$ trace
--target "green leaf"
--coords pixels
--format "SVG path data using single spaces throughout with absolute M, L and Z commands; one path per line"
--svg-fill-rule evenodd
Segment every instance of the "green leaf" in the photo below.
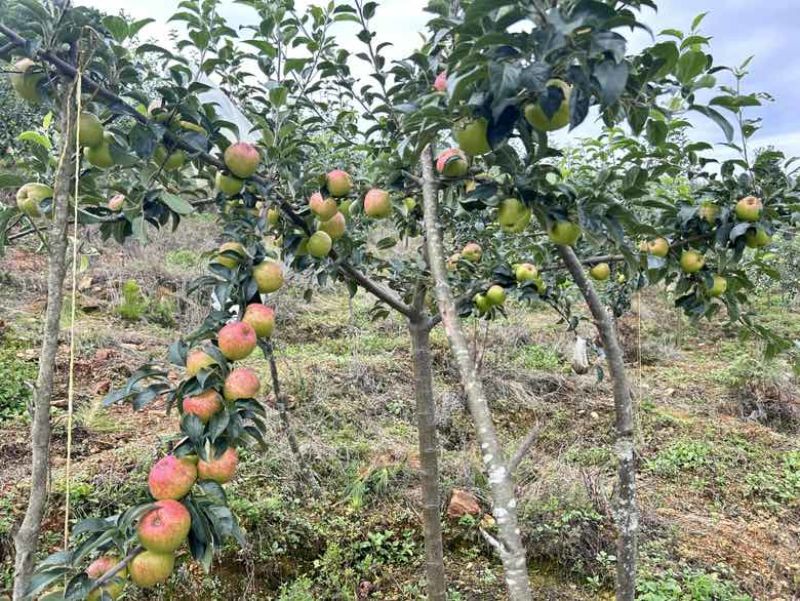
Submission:
M 689 108 L 702 114 L 714 121 L 723 131 L 726 137 L 729 142 L 733 139 L 734 131 L 733 127 L 722 114 L 712 108 L 700 105 L 693 105 Z
M 126 39 L 129 34 L 129 30 L 127 22 L 122 17 L 110 15 L 103 18 L 102 22 L 116 42 L 120 43 Z
M 193 213 L 194 209 L 190 203 L 181 197 L 171 193 L 163 192 L 160 199 L 173 211 L 179 215 L 187 215 Z
M 675 70 L 675 74 L 678 80 L 683 84 L 687 84 L 701 73 L 706 67 L 708 63 L 708 58 L 706 54 L 700 51 L 693 50 L 683 54 L 679 59 Z
M 48 150 L 52 150 L 52 144 L 48 137 L 36 131 L 27 131 L 20 133 L 17 139 L 19 141 L 30 142 L 43 147 Z

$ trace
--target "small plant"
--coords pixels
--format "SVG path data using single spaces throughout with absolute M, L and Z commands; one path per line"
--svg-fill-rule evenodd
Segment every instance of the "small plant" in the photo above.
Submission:
M 121 292 L 122 298 L 120 303 L 117 308 L 117 312 L 123 319 L 131 321 L 139 321 L 142 317 L 147 307 L 147 303 L 139 285 L 135 280 L 129 279 L 123 284 Z
M 700 441 L 678 441 L 659 453 L 655 458 L 647 462 L 648 469 L 659 476 L 670 477 L 675 477 L 682 471 L 691 471 L 703 469 L 708 466 L 711 460 L 712 450 L 710 444 Z
M 9 339 L 0 346 L 0 423 L 23 415 L 32 396 L 32 390 L 30 385 L 36 378 L 37 371 L 34 363 L 19 359 L 19 353 L 22 347 L 15 340 Z

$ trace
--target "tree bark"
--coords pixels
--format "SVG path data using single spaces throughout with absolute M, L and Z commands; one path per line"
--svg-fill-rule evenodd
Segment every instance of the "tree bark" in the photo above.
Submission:
M 504 567 L 506 585 L 511 601 L 530 601 L 532 597 L 526 565 L 525 549 L 522 542 L 518 523 L 513 481 L 494 427 L 490 410 L 461 326 L 452 291 L 448 283 L 441 236 L 439 231 L 438 196 L 434 174 L 431 148 L 427 147 L 422 153 L 423 193 L 424 219 L 428 257 L 435 284 L 435 289 L 439 310 L 452 352 L 457 364 L 470 412 L 475 423 L 483 461 L 488 474 L 493 505 L 492 511 L 498 525 L 499 541 L 486 537 L 498 551 Z
M 436 427 L 430 342 L 430 325 L 424 317 L 416 316 L 408 321 L 412 347 L 420 458 L 422 474 L 423 520 L 426 560 L 426 574 L 429 601 L 445 601 L 447 591 L 444 564 L 440 504 L 438 456 L 438 439 Z
M 13 599 L 17 601 L 22 599 L 29 584 L 42 521 L 47 500 L 49 474 L 50 410 L 60 329 L 60 321 L 63 299 L 63 285 L 66 273 L 67 229 L 69 218 L 69 205 L 70 189 L 75 170 L 75 158 L 72 153 L 76 132 L 76 110 L 74 106 L 74 82 L 62 90 L 60 131 L 62 148 L 58 169 L 55 176 L 53 206 L 53 219 L 49 228 L 49 261 L 47 283 L 47 305 L 36 386 L 34 396 L 34 412 L 31 429 L 32 467 L 30 495 L 24 519 L 15 536 L 15 563 Z
M 612 379 L 615 405 L 616 451 L 618 462 L 618 496 L 614 513 L 618 529 L 617 552 L 617 583 L 616 600 L 621 601 L 633 601 L 635 597 L 639 519 L 636 498 L 635 473 L 634 412 L 632 394 L 627 378 L 623 357 L 613 320 L 586 276 L 581 263 L 571 247 L 559 246 L 559 252 L 567 268 L 580 290 L 594 319 L 604 347 L 609 371 Z

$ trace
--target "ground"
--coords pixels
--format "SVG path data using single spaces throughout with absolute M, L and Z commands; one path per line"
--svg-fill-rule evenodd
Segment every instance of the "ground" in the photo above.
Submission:
M 369 321 L 372 299 L 360 293 L 350 302 L 344 289 L 332 287 L 303 301 L 303 282 L 296 280 L 276 296 L 278 365 L 294 431 L 321 484 L 321 492 L 312 492 L 291 453 L 268 387 L 263 390 L 271 425 L 266 448 L 248 448 L 238 477 L 228 488 L 232 506 L 249 538 L 246 548 L 226 547 L 208 575 L 187 559 L 167 588 L 146 595 L 129 588 L 125 599 L 425 599 L 414 406 L 408 338 L 401 320 Z M 638 468 L 642 534 L 640 598 L 650 600 L 790 600 L 800 596 L 800 446 L 796 437 L 800 416 L 794 379 L 780 361 L 764 361 L 758 343 L 739 340 L 719 323 L 692 326 L 682 320 L 659 290 L 646 295 L 619 324 L 638 401 Z M 614 559 L 612 506 L 615 469 L 611 389 L 594 371 L 580 377 L 570 371 L 573 338 L 544 306 L 512 306 L 507 319 L 489 325 L 474 320 L 468 324 L 502 440 L 512 450 L 534 427 L 539 437 L 516 474 L 521 518 L 537 599 L 568 600 L 610 599 Z M 102 396 L 144 361 L 163 357 L 166 345 L 202 319 L 202 301 L 182 299 L 182 287 L 204 268 L 203 252 L 215 247 L 216 228 L 210 218 L 195 218 L 173 237 L 157 234 L 147 247 L 84 244 L 90 262 L 79 274 L 75 411 L 70 520 L 111 513 L 146 498 L 146 473 L 153 460 L 168 447 L 176 431 L 176 418 L 157 403 L 138 413 L 127 406 L 102 407 Z M 44 262 L 31 245 L 9 250 L 0 263 L 0 593 L 10 585 L 13 528 L 24 508 L 29 459 L 26 403 L 35 374 L 39 327 L 44 308 Z M 486 482 L 443 332 L 436 330 L 433 339 L 442 459 L 443 513 L 453 488 L 473 493 L 484 511 L 490 510 Z M 479 515 L 444 519 L 450 600 L 504 600 L 500 566 L 479 532 L 492 521 Z M 43 552 L 59 546 L 64 516 L 68 337 L 65 331 L 59 356 L 57 391 L 54 403 L 53 472 Z M 800 332 L 800 322 L 781 299 L 766 299 L 759 306 L 773 326 Z M 257 357 L 246 362 L 266 376 L 266 361 Z

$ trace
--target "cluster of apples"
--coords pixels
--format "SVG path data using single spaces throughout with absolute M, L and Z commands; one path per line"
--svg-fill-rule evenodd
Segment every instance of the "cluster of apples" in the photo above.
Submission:
M 527 122 L 535 129 L 542 132 L 552 132 L 566 127 L 570 123 L 569 105 L 572 89 L 570 84 L 560 79 L 552 79 L 547 82 L 545 91 L 542 95 L 558 95 L 561 99 L 560 103 L 553 114 L 549 116 L 538 100 L 526 102 L 523 108 L 523 114 Z M 453 130 L 453 136 L 462 151 L 468 155 L 479 156 L 492 151 L 488 138 L 488 120 L 483 117 L 474 118 L 470 117 L 458 121 Z M 448 86 L 447 72 L 441 72 L 434 81 L 433 87 L 437 92 L 446 93 Z

